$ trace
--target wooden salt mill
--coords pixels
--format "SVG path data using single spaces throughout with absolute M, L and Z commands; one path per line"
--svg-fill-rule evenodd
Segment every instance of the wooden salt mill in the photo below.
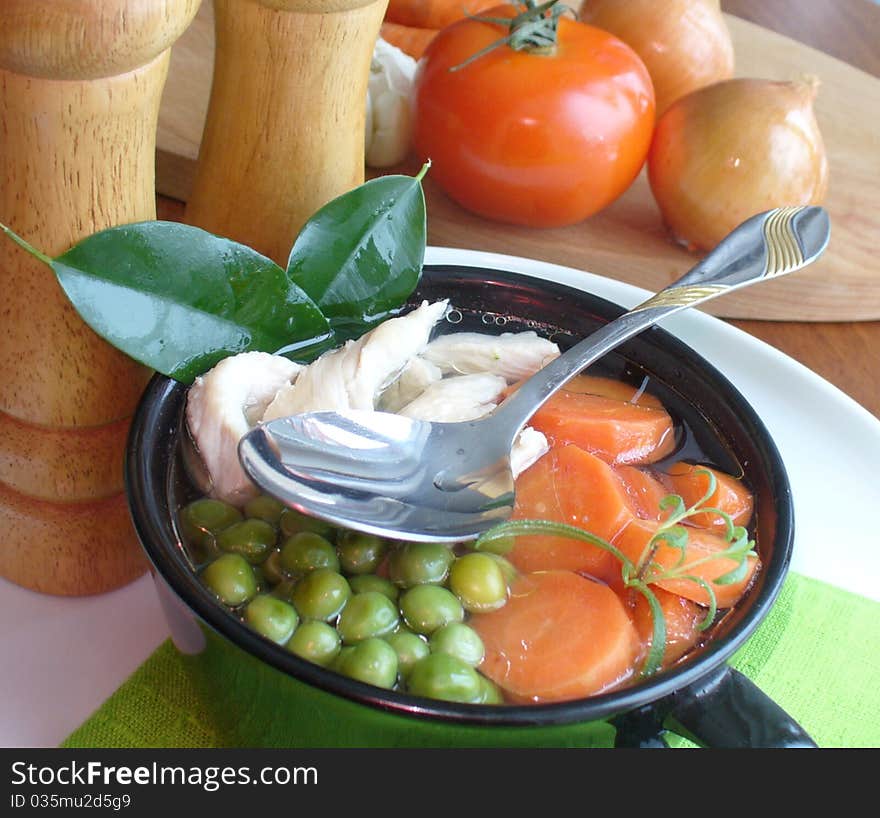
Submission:
M 214 0 L 216 45 L 212 90 L 194 184 L 186 213 L 187 222 L 248 245 L 285 267 L 292 244 L 304 222 L 322 205 L 364 181 L 364 137 L 366 96 L 371 55 L 389 0 Z
M 3 237 L 0 253 L 0 575 L 33 590 L 68 595 L 99 593 L 126 583 L 147 569 L 130 522 L 123 490 L 122 461 L 130 417 L 150 373 L 100 339 L 78 317 L 49 269 Z M 0 220 L 40 250 L 55 256 L 89 234 L 112 225 L 155 218 L 155 137 L 160 98 L 168 68 L 170 48 L 193 19 L 201 0 L 4 0 L 0 17 Z

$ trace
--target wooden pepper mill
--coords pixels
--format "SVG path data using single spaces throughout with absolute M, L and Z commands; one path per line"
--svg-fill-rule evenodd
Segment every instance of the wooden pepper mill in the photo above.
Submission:
M 291 247 L 304 222 L 325 203 L 364 181 L 364 137 L 366 96 L 371 57 L 388 0 L 214 0 L 216 45 L 212 90 L 192 194 L 186 212 L 186 220 L 209 231 L 242 242 L 285 266 Z
M 150 373 L 104 342 L 81 321 L 57 283 L 52 271 L 5 238 L 0 241 L 0 569 L 0 575 L 33 590 L 68 595 L 98 593 L 122 585 L 147 569 L 130 522 L 123 490 L 122 461 L 130 417 Z M 0 220 L 45 253 L 56 256 L 84 237 L 108 226 L 155 218 L 155 137 L 160 98 L 167 72 L 170 48 L 196 14 L 200 0 L 4 0 L 0 24 Z

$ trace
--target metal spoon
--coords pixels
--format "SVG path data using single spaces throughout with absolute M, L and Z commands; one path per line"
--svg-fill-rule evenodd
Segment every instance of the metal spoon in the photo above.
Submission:
M 263 490 L 300 511 L 338 525 L 394 538 L 427 541 L 456 541 L 472 539 L 509 517 L 514 504 L 514 482 L 510 465 L 510 450 L 517 435 L 538 407 L 580 371 L 617 346 L 667 316 L 739 288 L 802 268 L 820 256 L 829 241 L 830 227 L 827 211 L 819 207 L 778 208 L 752 217 L 737 228 L 687 274 L 640 305 L 596 331 L 539 371 L 485 418 L 469 422 L 431 423 L 377 411 L 311 412 L 268 422 L 247 433 L 239 443 L 239 457 L 245 471 Z

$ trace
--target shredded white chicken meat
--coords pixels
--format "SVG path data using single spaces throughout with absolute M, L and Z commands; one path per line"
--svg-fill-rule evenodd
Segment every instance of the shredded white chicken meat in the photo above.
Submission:
M 240 438 L 255 425 L 280 388 L 292 382 L 302 370 L 302 366 L 283 357 L 261 352 L 247 352 L 224 359 L 204 375 L 197 378 L 188 393 L 186 409 L 187 425 L 210 476 L 214 496 L 232 503 L 241 503 L 258 493 L 244 472 L 238 460 L 237 448 Z
M 188 395 L 186 414 L 188 427 L 211 478 L 211 495 L 239 505 L 257 493 L 239 463 L 237 449 L 240 438 L 260 420 L 267 421 L 307 411 L 351 409 L 392 411 L 416 419 L 444 422 L 473 420 L 489 414 L 503 398 L 507 385 L 530 375 L 560 354 L 557 346 L 531 332 L 494 336 L 468 332 L 446 334 L 429 343 L 434 327 L 447 311 L 448 301 L 425 302 L 407 314 L 387 320 L 360 338 L 324 354 L 306 368 L 280 356 L 255 351 L 228 357 L 195 382 Z M 528 426 L 518 436 L 510 456 L 515 477 L 549 450 L 545 436 Z
M 425 348 L 433 328 L 445 313 L 448 301 L 444 300 L 430 304 L 424 301 L 421 306 L 405 315 L 387 320 L 356 341 L 349 341 L 344 346 L 323 355 L 305 369 L 294 383 L 281 389 L 264 414 L 265 421 L 309 411 L 355 409 L 372 410 L 381 391 L 397 378 L 408 362 Z
M 560 354 L 560 350 L 556 344 L 539 336 L 533 331 L 495 335 L 472 332 L 451 333 L 434 339 L 422 353 L 422 357 L 440 367 L 444 374 L 463 374 L 486 373 L 502 376 L 511 383 L 532 375 Z

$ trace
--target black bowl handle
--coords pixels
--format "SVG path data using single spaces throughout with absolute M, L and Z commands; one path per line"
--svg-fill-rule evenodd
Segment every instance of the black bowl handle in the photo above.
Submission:
M 667 747 L 661 737 L 664 730 L 669 730 L 692 741 L 701 747 L 716 748 L 813 748 L 817 746 L 800 725 L 743 674 L 723 663 L 700 680 L 657 703 L 616 717 L 613 722 L 617 730 L 616 747 L 647 748 Z
M 664 726 L 704 747 L 727 748 L 813 748 L 817 746 L 799 724 L 743 674 L 725 664 L 716 669 L 706 677 L 669 697 L 671 708 L 665 717 Z

